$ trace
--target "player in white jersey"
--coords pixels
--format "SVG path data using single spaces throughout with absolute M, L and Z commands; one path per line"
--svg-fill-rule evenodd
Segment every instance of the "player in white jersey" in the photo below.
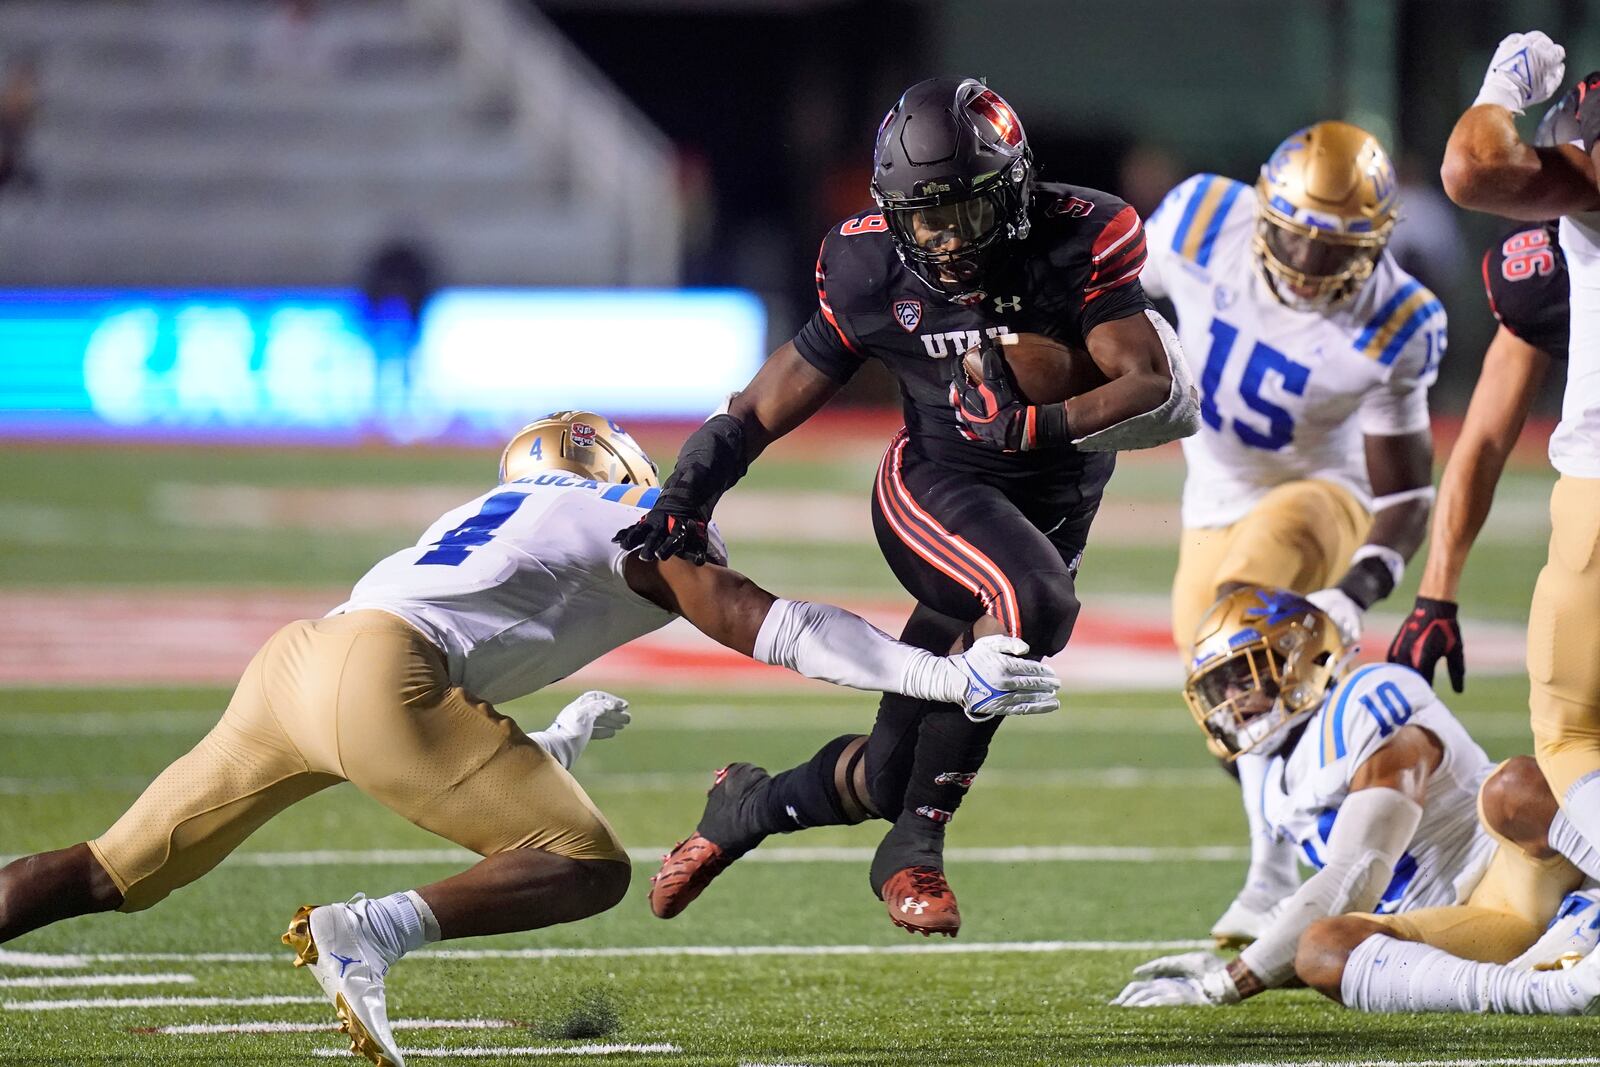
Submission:
M 1268 585 L 1307 595 L 1338 623 L 1347 642 L 1358 636 L 1364 610 L 1391 591 L 1425 534 L 1432 491 L 1428 391 L 1446 347 L 1446 314 L 1437 298 L 1398 266 L 1385 247 L 1399 211 L 1395 171 L 1377 139 L 1346 122 L 1322 122 L 1290 135 L 1264 164 L 1255 187 L 1213 174 L 1194 175 L 1170 192 L 1147 224 L 1149 256 L 1142 279 L 1150 294 L 1173 301 L 1179 332 L 1202 395 L 1202 429 L 1183 442 L 1186 464 L 1179 562 L 1171 595 L 1174 642 L 1185 657 L 1200 619 L 1218 596 L 1241 585 Z M 1266 905 L 1297 883 L 1293 851 L 1269 840 L 1250 804 L 1251 862 L 1243 890 L 1211 931 L 1221 944 L 1245 944 L 1262 929 Z M 1246 796 L 1259 792 L 1260 761 L 1247 757 L 1235 763 Z
M 1307 600 L 1288 591 L 1248 587 L 1222 597 L 1197 630 L 1195 664 L 1185 688 L 1192 712 L 1214 745 L 1234 755 L 1252 751 L 1268 759 L 1263 789 L 1256 801 L 1272 834 L 1298 847 L 1316 872 L 1276 907 L 1273 919 L 1258 939 L 1230 963 L 1209 952 L 1162 958 L 1144 966 L 1115 1002 L 1128 1007 L 1232 1003 L 1293 978 L 1301 937 L 1316 920 L 1356 911 L 1381 928 L 1384 923 L 1476 958 L 1502 962 L 1527 949 L 1582 875 L 1546 847 L 1541 826 L 1535 846 L 1494 836 L 1480 821 L 1477 800 L 1483 790 L 1488 814 L 1525 809 L 1532 795 L 1554 802 L 1528 767 L 1511 766 L 1499 773 L 1421 675 L 1396 664 L 1370 665 L 1343 676 L 1348 656 L 1331 620 Z M 1463 903 L 1468 922 L 1445 927 L 1418 918 Z
M 568 411 L 529 425 L 505 449 L 500 486 L 440 518 L 416 544 L 378 563 L 327 617 L 288 624 L 252 660 L 220 722 L 193 750 L 166 769 L 108 832 L 93 841 L 16 861 L 0 870 L 0 943 L 57 920 L 91 912 L 144 910 L 210 870 L 265 822 L 300 799 L 345 780 L 415 823 L 486 857 L 465 872 L 410 892 L 299 910 L 284 938 L 331 997 L 354 1050 L 383 1067 L 402 1065 L 386 1015 L 384 981 L 391 964 L 426 941 L 525 930 L 584 918 L 617 904 L 629 883 L 628 857 L 609 825 L 566 769 L 589 741 L 627 724 L 626 702 L 607 694 L 587 693 L 562 712 L 550 730 L 530 737 L 493 705 L 531 693 L 679 615 L 736 651 L 824 680 L 961 704 L 972 716 L 1050 712 L 1059 682 L 1045 666 L 1018 658 L 1026 646 L 1010 637 L 983 638 L 963 655 L 944 658 L 900 644 L 855 616 L 830 606 L 778 599 L 727 567 L 719 538 L 712 566 L 676 559 L 645 562 L 612 542 L 614 532 L 642 516 L 658 492 L 654 464 L 620 427 L 593 413 Z
M 1579 87 L 1578 142 L 1543 148 L 1523 141 L 1513 120 L 1527 107 L 1551 98 L 1563 82 L 1565 51 L 1542 32 L 1508 35 L 1497 48 L 1474 104 L 1456 121 L 1441 174 L 1447 193 L 1461 206 L 1532 221 L 1560 216 L 1559 239 L 1570 280 L 1568 368 L 1560 422 L 1549 443 L 1550 459 L 1560 475 L 1550 499 L 1551 533 L 1547 563 L 1539 575 L 1529 613 L 1528 652 L 1531 721 L 1538 763 L 1568 817 L 1585 840 L 1600 845 L 1600 632 L 1600 192 L 1593 152 L 1600 135 L 1599 75 L 1590 75 Z

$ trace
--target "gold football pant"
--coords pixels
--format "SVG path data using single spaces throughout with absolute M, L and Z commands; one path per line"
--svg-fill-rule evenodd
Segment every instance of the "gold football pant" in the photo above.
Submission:
M 1581 884 L 1584 875 L 1559 854 L 1545 860 L 1534 859 L 1513 842 L 1489 829 L 1482 816 L 1482 795 L 1479 799 L 1480 822 L 1499 845 L 1483 876 L 1464 904 L 1424 909 L 1385 916 L 1365 915 L 1398 938 L 1426 943 L 1460 958 L 1482 962 L 1506 963 L 1524 952 L 1537 940 L 1555 914 L 1563 898 Z
M 1546 565 L 1540 572 L 1530 608 L 1527 651 L 1531 720 L 1537 761 L 1556 798 L 1563 803 L 1573 783 L 1600 770 L 1600 480 L 1561 476 L 1551 493 L 1550 510 L 1552 528 Z
M 1272 489 L 1241 520 L 1222 528 L 1185 528 L 1181 536 L 1179 561 L 1172 592 L 1172 625 L 1175 644 L 1186 657 L 1198 625 L 1216 599 L 1218 587 L 1228 583 L 1267 585 L 1305 594 L 1330 585 L 1341 577 L 1356 549 L 1364 542 L 1371 525 L 1371 516 L 1351 492 L 1331 482 L 1307 479 L 1289 482 Z
M 123 816 L 90 847 L 124 896 L 122 911 L 143 910 L 212 869 L 247 837 L 290 804 L 345 780 L 412 822 L 482 855 L 532 847 L 575 859 L 625 860 L 626 855 L 613 831 L 572 776 L 509 718 L 450 684 L 442 652 L 407 623 L 384 612 L 369 610 L 290 624 L 276 633 L 250 662 L 221 721 L 193 749 L 166 769 Z

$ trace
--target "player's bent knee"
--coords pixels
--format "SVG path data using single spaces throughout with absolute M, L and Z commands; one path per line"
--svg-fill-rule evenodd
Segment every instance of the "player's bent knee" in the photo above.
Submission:
M 620 903 L 627 893 L 631 880 L 631 866 L 627 861 L 611 860 L 594 860 L 590 861 L 576 861 L 583 868 L 581 875 L 585 882 L 587 894 L 594 905 L 593 915 L 606 911 Z
M 1302 934 L 1297 947 L 1295 965 L 1296 974 L 1306 985 L 1341 1004 L 1341 985 L 1345 966 L 1351 953 L 1368 937 L 1385 932 L 1383 927 L 1361 916 L 1342 915 L 1318 920 Z
M 1046 572 L 1026 575 L 1014 583 L 1020 611 L 1021 635 L 1035 655 L 1053 655 L 1064 647 L 1074 625 L 1080 606 L 1070 579 L 1063 574 Z
M 1550 852 L 1546 832 L 1557 810 L 1557 802 L 1534 757 L 1518 756 L 1507 761 L 1486 780 L 1480 792 L 1480 813 L 1486 827 L 1492 832 L 1514 843 L 1530 854 L 1542 856 Z

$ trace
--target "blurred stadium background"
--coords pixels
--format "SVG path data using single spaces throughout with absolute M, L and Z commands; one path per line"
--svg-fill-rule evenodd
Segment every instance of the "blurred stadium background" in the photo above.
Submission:
M 1573 76 L 1600 59 L 1600 6 L 1576 0 L 1071 0 L 541 0 L 0 0 L 0 854 L 22 853 L 94 835 L 209 724 L 257 643 L 285 620 L 323 613 L 367 566 L 488 483 L 504 436 L 547 409 L 590 406 L 630 424 L 665 467 L 685 434 L 812 312 L 815 244 L 830 223 L 866 205 L 872 132 L 901 87 L 936 71 L 983 74 L 1019 108 L 1045 176 L 1114 190 L 1148 214 L 1169 186 L 1200 169 L 1248 179 L 1282 135 L 1317 118 L 1346 117 L 1378 133 L 1402 164 L 1404 212 L 1393 249 L 1449 306 L 1452 347 L 1434 397 L 1443 457 L 1493 325 L 1477 279 L 1478 258 L 1499 224 L 1454 210 L 1436 180 L 1444 140 L 1501 35 L 1538 26 L 1566 44 Z M 1006 731 L 953 843 L 1036 850 L 957 867 L 972 941 L 1054 944 L 1035 956 L 964 956 L 951 1006 L 934 1020 L 904 1013 L 916 961 L 887 956 L 869 975 L 830 959 L 719 962 L 709 978 L 675 956 L 621 970 L 559 957 L 514 980 L 442 964 L 400 994 L 397 1014 L 488 1014 L 558 1026 L 565 1004 L 617 998 L 627 1040 L 678 1043 L 664 1062 L 974 1063 L 1167 1063 L 1326 1057 L 1428 1058 L 1437 1044 L 1291 994 L 1194 1035 L 1189 1014 L 1131 1020 L 1100 1008 L 1141 950 L 1103 938 L 1189 939 L 1231 896 L 1241 841 L 1235 793 L 1209 765 L 1177 697 L 1164 600 L 1174 561 L 1181 457 L 1170 450 L 1124 458 L 1084 563 L 1080 631 L 1058 665 L 1074 695 L 1059 720 Z M 0 1062 L 165 1061 L 138 1028 L 240 1019 L 241 1008 L 12 1009 L 67 953 L 185 951 L 264 953 L 293 903 L 435 877 L 461 861 L 360 798 L 337 789 L 294 810 L 177 906 L 44 931 L 0 952 Z M 871 703 L 742 665 L 674 629 L 572 680 L 618 688 L 636 701 L 636 726 L 590 755 L 586 783 L 643 858 L 693 826 L 704 772 L 733 756 L 786 764 L 870 714 Z M 823 417 L 772 451 L 719 511 L 738 565 L 775 591 L 848 602 L 893 630 L 909 606 L 873 545 L 866 497 L 880 449 L 899 422 L 891 383 L 871 367 Z M 806 841 L 838 852 L 794 859 L 830 898 L 795 903 L 783 930 L 761 921 L 760 902 L 790 898 L 791 868 L 756 865 L 672 926 L 648 920 L 637 894 L 595 924 L 492 943 L 532 948 L 903 944 L 861 888 L 870 833 L 837 830 Z M 1545 443 L 1560 383 L 1549 386 L 1467 573 L 1468 720 L 1496 756 L 1526 749 L 1521 624 L 1547 536 Z M 1565 1045 L 1518 1020 L 1452 1024 L 1450 1047 L 1497 1064 Z M 290 976 L 214 959 L 184 965 L 204 983 L 255 993 L 305 992 Z M 304 1063 L 304 1038 L 267 1035 L 185 1046 L 187 1055 Z M 1420 561 L 1368 633 L 1381 650 L 1412 593 Z M 321 1009 L 277 1004 L 249 1016 L 299 1025 Z M 539 726 L 572 688 L 510 710 Z M 284 859 L 305 848 L 385 851 L 301 864 Z M 1007 999 L 1020 975 L 1035 989 L 1025 1008 Z M 129 958 L 138 975 L 176 965 Z

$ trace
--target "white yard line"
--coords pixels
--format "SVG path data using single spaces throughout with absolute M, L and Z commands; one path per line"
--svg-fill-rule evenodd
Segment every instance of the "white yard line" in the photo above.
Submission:
M 832 945 L 654 946 L 626 946 L 583 948 L 470 949 L 421 949 L 408 958 L 470 961 L 494 959 L 535 960 L 656 957 L 806 957 L 947 954 L 959 954 L 1178 951 L 1212 947 L 1211 940 L 1051 941 L 1003 942 L 910 942 L 892 945 L 841 944 Z M 167 962 L 235 964 L 286 964 L 291 958 L 286 952 L 274 953 L 103 953 L 50 956 L 27 954 L 28 962 L 14 965 L 36 967 L 84 967 L 103 964 Z M 0 950 L 0 966 L 11 965 L 11 955 Z M 316 998 L 307 998 L 307 1002 L 321 1002 Z
M 336 1032 L 339 1028 L 336 1024 L 326 1023 L 272 1021 L 249 1021 L 236 1023 L 216 1023 L 190 1024 L 140 1028 L 139 1032 L 170 1036 L 258 1033 L 299 1033 Z M 396 1031 L 461 1030 L 495 1030 L 517 1028 L 520 1024 L 510 1020 L 483 1019 L 400 1019 L 391 1022 L 391 1028 Z
M 1174 1064 L 1164 1067 L 1595 1067 L 1600 1064 L 1600 1058 L 1538 1058 L 1511 1057 L 1507 1058 L 1469 1058 L 1414 1061 L 1376 1060 L 1259 1061 L 1255 1062 Z M 1144 1067 L 1130 1064 L 1125 1067 Z
M 1237 846 L 1113 846 L 1061 845 L 952 848 L 945 852 L 947 861 L 965 863 L 1002 863 L 1055 862 L 1157 864 L 1184 862 L 1237 862 L 1249 858 L 1248 848 Z M 287 852 L 238 852 L 224 861 L 227 866 L 284 868 L 343 866 L 392 866 L 470 863 L 479 857 L 465 849 L 443 848 L 439 849 L 330 850 Z M 749 853 L 740 861 L 746 864 L 794 864 L 828 862 L 870 862 L 875 850 L 867 847 L 796 847 L 765 848 Z M 629 858 L 637 862 L 655 864 L 670 850 L 667 846 L 629 848 Z M 0 855 L 0 865 L 20 857 Z M 7 957 L 0 950 L 0 963 Z
M 489 1046 L 460 1048 L 404 1049 L 405 1058 L 491 1058 L 577 1056 L 602 1056 L 628 1054 L 677 1054 L 683 1052 L 679 1046 L 665 1043 L 648 1044 L 610 1044 L 563 1046 L 498 1047 Z M 345 1049 L 315 1049 L 314 1055 L 324 1058 L 342 1058 L 350 1055 Z
M 0 989 L 99 987 L 116 987 L 178 985 L 191 984 L 197 980 L 191 974 L 92 974 L 65 976 L 33 976 L 9 978 L 0 978 Z
M 141 998 L 90 998 L 59 1000 L 44 999 L 2 1002 L 0 1008 L 9 1011 L 91 1010 L 139 1008 L 194 1007 L 249 1007 L 312 1004 L 327 1004 L 326 998 L 304 996 L 208 997 L 169 996 Z

